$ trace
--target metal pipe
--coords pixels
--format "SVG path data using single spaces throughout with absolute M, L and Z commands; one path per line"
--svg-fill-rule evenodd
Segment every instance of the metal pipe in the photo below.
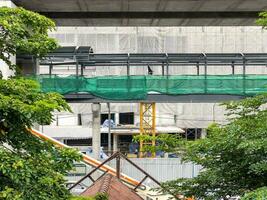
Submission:
M 120 178 L 120 155 L 119 153 L 116 157 L 116 175 L 119 180 Z

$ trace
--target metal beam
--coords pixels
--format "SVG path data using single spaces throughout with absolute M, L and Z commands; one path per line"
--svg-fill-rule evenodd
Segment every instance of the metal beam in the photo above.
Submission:
M 91 47 L 87 47 L 87 52 L 79 47 L 63 47 L 55 51 L 40 59 L 40 65 L 46 65 L 48 66 L 52 64 L 54 67 L 59 66 L 69 65 L 73 65 L 77 64 L 82 65 L 86 68 L 86 66 L 123 66 L 127 67 L 127 74 L 130 75 L 130 66 L 166 66 L 166 73 L 168 76 L 168 66 L 197 66 L 195 65 L 203 66 L 207 64 L 209 66 L 230 66 L 234 63 L 235 66 L 243 66 L 245 58 L 247 67 L 248 66 L 266 65 L 267 61 L 267 53 L 207 53 L 203 54 L 199 53 L 186 53 L 176 54 L 172 53 L 168 54 L 164 53 L 150 54 L 146 53 L 140 54 L 141 53 L 129 54 L 97 54 L 91 53 L 92 51 Z M 33 60 L 33 56 L 29 55 L 17 55 L 17 60 L 21 62 L 26 61 Z
M 208 95 L 210 94 L 202 95 L 175 95 L 153 94 L 148 94 L 147 99 L 143 100 L 119 100 L 121 101 L 103 99 L 92 95 L 83 93 L 84 94 L 68 94 L 64 95 L 65 98 L 67 102 L 72 103 L 92 103 L 96 102 L 105 103 L 109 102 L 112 103 L 133 103 L 146 102 L 167 103 L 212 103 L 229 101 L 234 100 L 240 100 L 246 97 L 242 96 L 236 95 Z

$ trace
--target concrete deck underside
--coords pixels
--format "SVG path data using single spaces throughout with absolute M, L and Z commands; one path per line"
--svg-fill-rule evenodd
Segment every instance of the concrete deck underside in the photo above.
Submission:
M 54 19 L 58 26 L 221 26 L 254 25 L 259 12 L 267 9 L 267 0 L 111 0 L 66 0 L 62 1 L 48 0 L 36 0 L 32 1 L 24 0 L 12 0 L 17 6 L 21 6 L 31 10 L 34 10 Z

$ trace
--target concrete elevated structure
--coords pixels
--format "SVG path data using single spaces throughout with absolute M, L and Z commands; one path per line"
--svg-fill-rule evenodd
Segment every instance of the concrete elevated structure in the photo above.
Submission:
M 255 20 L 258 16 L 259 12 L 267 9 L 267 0 L 203 0 L 199 1 L 195 0 L 112 0 L 67 0 L 63 1 L 45 0 L 32 1 L 24 0 L 12 0 L 17 6 L 21 6 L 31 10 L 38 12 L 56 20 L 58 26 L 200 26 L 207 25 L 205 26 L 255 25 Z

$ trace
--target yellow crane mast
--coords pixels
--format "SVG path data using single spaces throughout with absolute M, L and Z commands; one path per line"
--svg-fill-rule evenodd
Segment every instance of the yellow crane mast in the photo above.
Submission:
M 143 141 L 141 136 L 140 143 L 140 157 L 144 157 L 148 155 L 145 155 L 144 148 L 145 145 L 150 145 L 154 147 L 155 147 L 156 126 L 156 106 L 155 102 L 148 103 L 146 102 L 141 102 L 140 105 L 140 135 L 148 135 L 153 136 L 152 140 L 150 141 Z M 154 151 L 152 154 L 152 157 L 155 157 L 156 153 Z

